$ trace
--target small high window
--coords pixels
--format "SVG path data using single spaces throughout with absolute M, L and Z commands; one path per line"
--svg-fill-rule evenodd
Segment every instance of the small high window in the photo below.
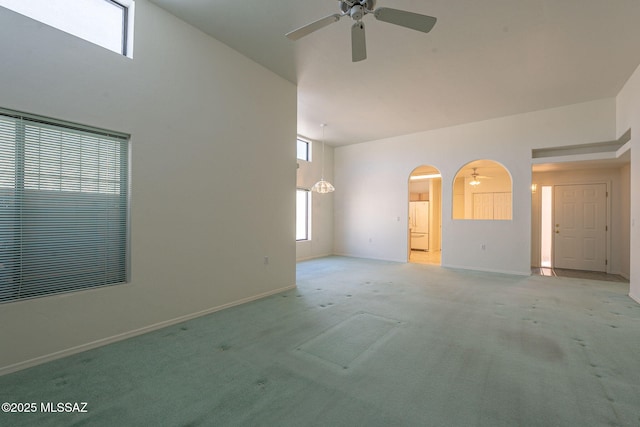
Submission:
M 133 0 L 85 0 L 71 2 L 67 0 L 0 0 L 0 5 L 23 15 L 123 55 L 131 57 L 132 46 Z
M 309 142 L 298 138 L 297 141 L 297 159 L 308 161 L 310 160 L 310 146 Z

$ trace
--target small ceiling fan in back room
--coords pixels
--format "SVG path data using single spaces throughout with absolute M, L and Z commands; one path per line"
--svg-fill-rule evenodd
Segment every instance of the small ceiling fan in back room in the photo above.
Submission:
M 297 40 L 332 23 L 336 22 L 344 16 L 348 16 L 356 22 L 351 27 L 352 50 L 352 62 L 362 61 L 367 58 L 366 48 L 365 29 L 363 17 L 368 14 L 373 14 L 377 20 L 397 25 L 427 33 L 432 29 L 436 22 L 436 18 L 429 16 L 407 11 L 390 8 L 375 8 L 376 0 L 339 0 L 339 6 L 341 13 L 332 14 L 303 26 L 286 34 L 286 37 L 292 40 Z

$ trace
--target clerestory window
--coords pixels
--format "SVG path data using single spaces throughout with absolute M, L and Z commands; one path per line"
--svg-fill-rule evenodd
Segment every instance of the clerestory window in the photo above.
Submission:
M 58 29 L 123 55 L 132 57 L 133 12 L 134 0 L 77 0 L 73 1 L 65 0 L 0 0 L 1 6 Z

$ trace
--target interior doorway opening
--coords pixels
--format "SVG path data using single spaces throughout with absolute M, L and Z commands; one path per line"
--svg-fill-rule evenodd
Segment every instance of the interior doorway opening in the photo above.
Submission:
M 441 265 L 441 255 L 442 199 L 442 178 L 439 170 L 432 166 L 424 165 L 416 168 L 411 172 L 408 182 L 409 209 L 407 237 L 408 241 L 408 262 Z

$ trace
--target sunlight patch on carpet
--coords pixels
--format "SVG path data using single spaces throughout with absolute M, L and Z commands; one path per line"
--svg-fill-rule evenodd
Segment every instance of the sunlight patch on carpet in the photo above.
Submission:
M 350 367 L 360 356 L 371 350 L 396 327 L 402 323 L 398 321 L 364 312 L 360 312 L 350 317 L 299 346 L 298 350 L 345 369 Z

